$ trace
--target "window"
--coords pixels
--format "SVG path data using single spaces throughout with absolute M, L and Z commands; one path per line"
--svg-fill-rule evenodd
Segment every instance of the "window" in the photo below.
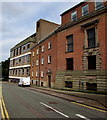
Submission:
M 24 75 L 24 69 L 22 67 L 22 75 Z
M 18 73 L 20 76 L 20 70 L 19 68 L 19 73 Z
M 88 47 L 91 48 L 96 47 L 96 43 L 95 32 L 95 28 L 90 28 L 92 29 L 88 29 L 87 32 L 88 43 Z
M 36 53 L 38 56 L 39 52 L 39 49 L 37 49 Z
M 51 61 L 51 55 L 49 55 L 48 58 L 48 62 L 50 65 Z
M 32 56 L 34 56 L 34 52 L 33 50 Z
M 22 49 L 20 45 L 20 52 L 19 52 L 21 55 L 21 49 Z
M 32 70 L 32 78 L 34 74 L 34 73 Z
M 15 49 L 13 53 L 14 55 L 15 57 Z
M 73 35 L 70 35 L 66 37 L 67 39 L 67 52 L 73 52 Z
M 44 44 L 42 47 L 42 52 L 44 52 Z
M 95 55 L 93 56 L 88 56 L 88 69 L 91 70 L 96 69 L 96 56 Z
M 86 90 L 97 91 L 97 83 L 92 83 L 86 82 Z
M 34 61 L 32 61 L 32 66 L 34 66 Z
M 36 60 L 36 64 L 38 67 L 39 62 L 40 61 Z
M 16 55 L 18 55 L 18 47 L 16 50 Z
M 23 46 L 23 51 L 25 51 L 25 46 Z
M 26 58 L 27 62 L 30 62 L 30 55 L 27 55 Z
M 41 78 L 45 77 L 44 76 L 44 72 L 42 70 L 41 72 Z
M 65 81 L 65 87 L 72 88 L 73 84 L 72 86 L 72 81 Z
M 43 66 L 44 62 L 44 58 L 41 59 L 41 63 Z
M 16 76 L 17 74 L 17 69 L 16 71 Z
M 71 19 L 72 21 L 76 21 L 77 19 L 77 11 L 75 11 L 71 13 Z
M 50 42 L 48 42 L 48 49 L 51 49 L 52 45 L 52 43 Z
M 19 58 L 19 62 L 21 62 L 21 58 Z
M 103 6 L 103 2 L 95 2 L 95 6 L 96 10 L 101 9 Z
M 26 69 L 26 74 L 29 75 L 29 68 Z
M 30 49 L 30 44 L 28 44 L 27 47 L 27 49 Z
M 36 71 L 36 77 L 38 77 L 38 71 Z
M 88 8 L 88 4 L 82 7 L 82 16 L 84 16 L 88 14 L 89 13 Z
M 73 58 L 67 58 L 66 61 L 66 69 L 69 70 L 73 70 Z
M 41 86 L 43 87 L 43 82 L 41 82 Z

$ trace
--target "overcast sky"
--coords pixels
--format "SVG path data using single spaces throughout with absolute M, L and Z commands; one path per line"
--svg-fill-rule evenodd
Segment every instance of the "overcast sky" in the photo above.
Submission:
M 0 2 L 0 61 L 8 59 L 10 55 L 10 49 L 18 43 L 26 38 L 36 32 L 35 30 L 36 28 L 35 23 L 40 19 L 44 19 L 60 24 L 61 18 L 60 19 L 60 14 L 72 7 L 81 1 L 83 0 L 76 0 L 72 2 L 72 0 L 67 0 L 64 2 L 66 0 L 50 0 L 52 2 L 49 2 L 49 0 L 30 0 L 32 2 L 30 2 L 27 0 L 20 0 L 12 2 L 12 0 L 2 0 L 2 2 Z M 23 2 L 20 2 L 21 1 Z

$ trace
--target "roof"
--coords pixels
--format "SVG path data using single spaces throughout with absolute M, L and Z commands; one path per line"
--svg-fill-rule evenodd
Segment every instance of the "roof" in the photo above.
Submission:
M 36 46 L 40 44 L 52 36 L 56 33 L 58 32 L 56 31 L 60 28 L 59 27 L 57 28 L 50 33 L 50 34 L 46 36 L 37 43 L 31 48 L 31 50 L 36 47 Z
M 36 42 L 36 38 L 33 37 L 36 36 L 36 33 L 32 34 L 32 35 L 28 37 L 24 40 L 19 43 L 12 48 L 11 48 L 10 52 L 11 51 L 25 44 L 29 42 Z
M 86 0 L 85 1 L 83 2 L 81 2 L 73 7 L 67 10 L 60 15 L 61 16 L 62 16 L 71 11 L 82 5 L 83 4 L 87 2 L 85 2 L 86 1 L 88 1 Z

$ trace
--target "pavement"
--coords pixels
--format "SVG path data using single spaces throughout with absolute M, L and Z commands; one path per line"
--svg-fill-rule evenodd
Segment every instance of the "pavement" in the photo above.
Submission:
M 107 95 L 97 94 L 88 93 L 80 92 L 69 91 L 63 90 L 58 90 L 50 88 L 47 88 L 41 87 L 32 86 L 28 89 L 40 92 L 54 96 L 67 100 L 73 102 L 84 105 L 95 108 L 101 110 L 107 111 Z

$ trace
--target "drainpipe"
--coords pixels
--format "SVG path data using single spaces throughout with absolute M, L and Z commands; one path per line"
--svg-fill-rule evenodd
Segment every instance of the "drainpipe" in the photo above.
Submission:
M 41 46 L 39 46 L 39 52 L 38 57 L 39 55 L 38 60 L 39 58 L 38 62 L 39 60 L 38 67 L 38 73 L 39 71 L 38 82 L 39 80 L 38 86 L 40 86 L 40 71 L 41 73 L 40 69 L 41 57 Z

